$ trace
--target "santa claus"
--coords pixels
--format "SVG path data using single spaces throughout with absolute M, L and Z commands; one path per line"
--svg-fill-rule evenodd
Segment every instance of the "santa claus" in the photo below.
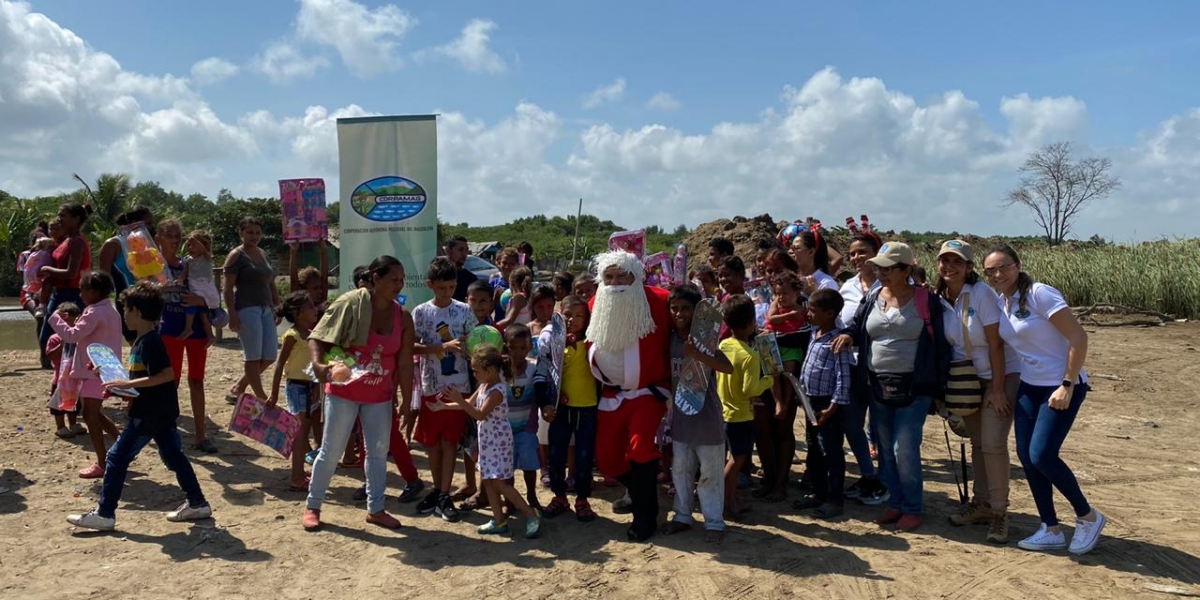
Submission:
M 657 529 L 658 503 L 656 484 L 660 455 L 655 437 L 671 393 L 668 293 L 662 289 L 644 285 L 644 267 L 636 255 L 619 250 L 597 256 L 596 263 L 601 282 L 591 303 L 591 319 L 587 332 L 589 360 L 593 374 L 602 385 L 596 437 L 596 461 L 601 472 L 626 486 L 631 503 L 633 522 L 627 533 L 631 541 L 644 541 Z

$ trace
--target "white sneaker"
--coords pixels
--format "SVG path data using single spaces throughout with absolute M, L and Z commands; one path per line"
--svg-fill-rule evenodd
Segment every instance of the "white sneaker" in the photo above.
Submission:
M 1033 551 L 1044 551 L 1065 549 L 1067 545 L 1064 534 L 1061 531 L 1057 533 L 1053 533 L 1049 531 L 1047 526 L 1043 522 L 1038 531 L 1029 537 L 1018 542 L 1018 546 L 1022 549 Z
M 1096 517 L 1095 521 L 1089 521 L 1082 519 L 1076 519 L 1076 527 L 1069 548 L 1070 553 L 1078 555 L 1086 554 L 1095 548 L 1100 539 L 1102 531 L 1106 524 L 1107 519 L 1100 511 L 1093 509 Z
M 182 505 L 174 511 L 168 512 L 166 516 L 167 520 L 173 522 L 179 522 L 205 519 L 211 517 L 212 513 L 211 505 L 205 505 L 201 507 L 192 507 L 189 502 L 185 501 Z
M 84 514 L 74 514 L 68 515 L 67 519 L 69 523 L 75 526 L 100 531 L 112 531 L 115 527 L 115 518 L 109 518 L 100 516 L 95 509 Z

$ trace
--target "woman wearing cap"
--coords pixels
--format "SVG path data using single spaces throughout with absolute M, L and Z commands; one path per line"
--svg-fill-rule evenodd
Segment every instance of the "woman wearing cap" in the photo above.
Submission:
M 869 387 L 864 366 L 856 359 L 851 393 L 852 399 L 845 416 L 846 438 L 859 466 L 861 478 L 848 488 L 846 497 L 859 499 L 864 505 L 881 505 L 888 497 L 888 490 L 878 476 L 865 427 L 870 400 Z M 840 291 L 845 303 L 839 318 L 843 326 L 853 322 L 856 313 L 870 292 L 879 289 L 880 285 L 876 267 L 868 261 L 876 256 L 883 242 L 874 231 L 864 229 L 851 238 L 848 255 L 851 266 L 856 270 L 857 274 L 841 286 Z M 871 438 L 875 437 L 873 425 Z
M 835 340 L 834 350 L 845 351 L 856 344 L 860 349 L 859 363 L 866 367 L 873 397 L 870 408 L 878 436 L 882 478 L 890 493 L 889 508 L 875 521 L 882 525 L 894 525 L 901 531 L 912 531 L 921 525 L 923 510 L 923 479 L 920 453 L 923 425 L 934 395 L 940 395 L 945 387 L 950 353 L 943 332 L 942 305 L 934 300 L 927 289 L 910 285 L 910 276 L 914 260 L 911 248 L 903 243 L 887 242 L 870 262 L 878 268 L 881 288 L 870 291 L 846 331 Z
M 1008 245 L 998 245 L 984 259 L 984 272 L 1001 296 L 999 305 L 1003 312 L 999 332 L 1005 343 L 1013 347 L 1022 360 L 1019 392 L 1014 411 L 1016 448 L 1042 523 L 1038 531 L 1017 544 L 1023 549 L 1037 551 L 1060 550 L 1067 546 L 1054 506 L 1053 492 L 1056 487 L 1071 504 L 1077 517 L 1069 551 L 1073 554 L 1086 554 L 1096 546 L 1106 522 L 1105 516 L 1090 506 L 1072 471 L 1058 455 L 1090 387 L 1083 367 L 1088 349 L 1088 336 L 1057 289 L 1034 281 L 1022 270 L 1018 254 Z
M 971 359 L 984 392 L 982 407 L 964 418 L 971 439 L 973 471 L 975 475 L 974 498 L 949 519 L 952 524 L 958 526 L 980 523 L 990 524 L 986 540 L 1000 545 L 1008 542 L 1009 457 L 1008 440 L 1012 425 L 1012 408 L 1016 401 L 1020 378 L 1020 358 L 1011 346 L 1006 346 L 999 333 L 1001 313 L 996 292 L 982 281 L 974 269 L 973 248 L 963 240 L 949 240 L 941 246 L 938 256 L 938 268 L 935 288 L 945 310 L 943 317 L 945 335 L 952 348 L 953 360 Z

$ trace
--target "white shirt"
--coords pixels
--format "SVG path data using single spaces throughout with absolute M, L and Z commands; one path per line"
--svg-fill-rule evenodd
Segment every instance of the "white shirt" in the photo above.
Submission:
M 987 284 L 980 281 L 973 284 L 965 284 L 953 306 L 943 298 L 941 301 L 945 309 L 943 313 L 945 337 L 952 347 L 953 360 L 962 360 L 967 358 L 967 350 L 963 335 L 963 313 L 965 308 L 967 315 L 967 327 L 971 345 L 971 358 L 980 378 L 989 380 L 993 378 L 988 343 L 984 328 L 999 323 L 1002 313 L 996 292 Z M 1004 344 L 1005 362 L 1005 374 L 1020 373 L 1021 358 L 1011 345 Z M 969 295 L 970 306 L 964 306 L 963 299 L 964 295 Z
M 1000 321 L 1000 333 L 1006 344 L 1012 346 L 1022 359 L 1021 380 L 1028 384 L 1038 386 L 1060 386 L 1066 372 L 1070 343 L 1049 320 L 1057 312 L 1069 308 L 1061 293 L 1053 287 L 1035 282 L 1031 288 L 1027 301 L 1027 309 L 1023 313 L 1019 308 L 1019 292 L 1006 302 L 1002 296 L 997 301 L 1004 317 Z M 1080 382 L 1087 382 L 1086 372 L 1081 369 Z
M 440 309 L 431 300 L 416 307 L 412 313 L 416 337 L 421 344 L 443 343 L 466 336 L 477 323 L 473 313 L 467 304 L 455 300 L 449 305 Z M 452 386 L 463 393 L 469 393 L 469 363 L 462 354 L 444 352 L 441 360 L 434 354 L 420 355 L 420 375 L 423 395 L 437 394 Z
M 840 293 L 844 301 L 844 305 L 839 317 L 837 325 L 840 327 L 845 327 L 854 322 L 855 313 L 865 298 L 865 294 L 862 289 L 860 275 L 856 274 L 853 278 L 844 283 L 840 288 Z M 869 289 L 873 290 L 877 288 L 881 285 L 877 279 Z

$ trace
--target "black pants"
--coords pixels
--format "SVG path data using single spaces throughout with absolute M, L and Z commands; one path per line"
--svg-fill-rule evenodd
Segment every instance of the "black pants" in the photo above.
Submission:
M 844 428 L 844 406 L 839 406 L 833 416 L 820 428 L 806 420 L 806 436 L 808 447 L 806 464 L 813 490 L 813 495 L 824 502 L 840 505 L 844 503 L 845 457 L 843 452 Z M 810 397 L 813 408 L 818 415 L 830 406 L 832 397 Z

